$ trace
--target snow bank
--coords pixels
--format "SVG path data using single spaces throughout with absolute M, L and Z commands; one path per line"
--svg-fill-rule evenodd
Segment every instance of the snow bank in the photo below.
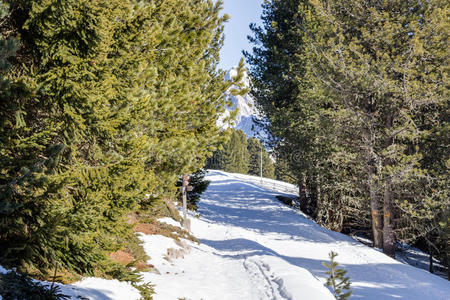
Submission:
M 217 174 L 221 174 L 226 175 L 229 179 L 234 178 L 240 181 L 245 182 L 251 183 L 257 186 L 273 191 L 280 193 L 284 193 L 293 195 L 298 197 L 298 186 L 296 185 L 281 181 L 278 180 L 251 175 L 247 175 L 236 173 L 229 173 L 218 170 L 209 170 L 212 172 L 216 172 Z
M 95 300 L 136 300 L 140 299 L 140 292 L 129 283 L 116 280 L 109 280 L 98 278 L 86 278 L 73 284 L 67 284 L 67 285 L 56 283 L 61 289 L 62 293 L 74 299 L 78 300 L 82 297 L 86 299 Z M 4 274 L 11 271 L 0 266 L 0 273 Z M 48 282 L 35 280 L 34 281 L 43 283 L 49 286 L 52 283 Z M 2 296 L 0 294 L 0 300 L 2 300 Z
M 182 228 L 180 223 L 179 222 L 172 219 L 172 218 L 165 217 L 163 218 L 158 219 L 158 222 L 165 223 L 169 225 L 171 225 L 175 227 Z
M 79 296 L 92 300 L 120 300 L 118 299 L 136 300 L 140 299 L 140 292 L 129 283 L 116 280 L 109 280 L 98 278 L 86 278 L 72 285 L 59 285 L 63 293 L 72 297 L 72 299 L 80 299 Z

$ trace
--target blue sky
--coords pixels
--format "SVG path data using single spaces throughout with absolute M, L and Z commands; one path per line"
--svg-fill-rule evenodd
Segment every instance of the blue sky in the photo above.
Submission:
M 225 25 L 225 42 L 221 52 L 221 59 L 219 67 L 223 69 L 229 69 L 238 64 L 239 60 L 242 56 L 242 50 L 251 50 L 251 44 L 247 41 L 247 36 L 252 34 L 249 28 L 250 23 L 256 23 L 260 24 L 261 22 L 260 18 L 262 10 L 261 5 L 264 0 L 224 0 L 224 8 L 223 13 L 228 13 L 231 18 Z

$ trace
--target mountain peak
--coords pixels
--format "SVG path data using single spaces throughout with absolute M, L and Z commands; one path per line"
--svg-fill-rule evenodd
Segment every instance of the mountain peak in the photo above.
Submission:
M 253 137 L 263 138 L 265 134 L 263 130 L 256 120 L 262 120 L 262 115 L 256 106 L 255 99 L 249 94 L 242 96 L 239 95 L 235 96 L 230 93 L 232 92 L 227 92 L 225 97 L 230 97 L 232 105 L 225 108 L 225 112 L 217 122 L 217 126 L 226 129 L 231 127 L 244 132 L 248 138 Z M 230 124 L 224 121 L 226 118 L 230 116 L 230 113 L 238 108 L 238 112 L 234 124 Z M 225 80 L 230 80 L 237 75 L 237 67 L 234 67 L 229 70 L 225 76 Z M 247 72 L 245 72 L 242 80 L 245 88 L 250 87 L 250 79 Z M 239 88 L 234 86 L 231 88 Z

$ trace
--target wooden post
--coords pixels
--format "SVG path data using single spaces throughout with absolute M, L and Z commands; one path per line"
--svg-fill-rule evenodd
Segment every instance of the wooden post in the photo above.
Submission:
M 183 219 L 186 220 L 187 218 L 187 203 L 186 188 L 188 185 L 188 177 L 187 175 L 183 175 L 182 190 L 183 208 Z
M 182 185 L 182 189 L 183 209 L 183 218 L 182 227 L 186 229 L 188 231 L 190 231 L 190 222 L 187 217 L 187 189 L 189 185 L 189 176 L 187 175 L 183 175 Z

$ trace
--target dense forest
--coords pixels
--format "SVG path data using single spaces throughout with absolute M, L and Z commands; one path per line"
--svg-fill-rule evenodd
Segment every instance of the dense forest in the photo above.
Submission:
M 274 154 L 282 174 L 298 182 L 301 207 L 327 228 L 342 232 L 358 231 L 366 233 L 373 241 L 373 245 L 393 257 L 398 241 L 417 244 L 450 266 L 450 200 L 448 192 L 449 143 L 448 44 L 449 26 L 448 17 L 449 1 L 376 1 L 354 0 L 337 1 L 272 0 L 263 5 L 263 26 L 251 25 L 253 34 L 249 39 L 254 45 L 252 53 L 246 53 L 253 85 L 252 92 L 260 108 L 270 120 L 267 130 L 272 134 Z

